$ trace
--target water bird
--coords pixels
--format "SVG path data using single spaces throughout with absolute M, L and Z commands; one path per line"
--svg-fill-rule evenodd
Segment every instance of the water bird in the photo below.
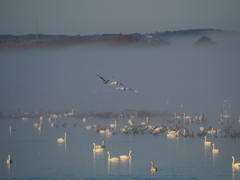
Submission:
M 101 152 L 104 151 L 104 148 L 100 147 L 102 148 L 98 147 L 100 148 L 96 148 L 96 143 L 93 143 L 94 149 L 93 147 L 93 151 L 97 152 Z
M 154 167 L 154 162 L 153 161 L 149 162 L 152 164 L 151 169 L 152 172 L 156 172 L 157 170 L 158 169 Z
M 119 161 L 121 159 L 119 157 L 115 157 L 111 158 L 110 156 L 110 152 L 109 151 L 105 153 L 109 154 L 108 155 L 108 161 Z
M 232 166 L 238 168 L 240 168 L 240 163 L 239 162 L 235 163 L 235 157 L 233 156 L 229 157 L 232 158 Z
M 101 145 L 95 145 L 96 149 L 101 148 L 105 148 L 105 141 L 103 140 Z
M 149 117 L 146 117 L 146 121 L 145 122 L 141 122 L 140 125 L 143 126 L 147 125 L 149 122 Z
M 102 79 L 104 84 L 107 84 L 108 83 L 110 79 L 114 78 L 112 77 L 108 79 L 105 79 L 99 75 L 97 74 L 95 75 Z
M 209 141 L 207 141 L 207 137 L 205 135 L 204 138 L 205 139 L 204 142 L 205 145 L 210 145 L 213 144 Z
M 123 155 L 119 156 L 121 160 L 122 159 L 132 159 L 132 158 L 131 154 L 135 151 L 130 150 L 129 153 L 129 155 Z
M 119 85 L 123 84 L 117 81 L 113 81 L 115 82 L 111 82 L 108 86 L 115 85 Z
M 119 120 L 115 120 L 114 123 L 115 124 L 112 124 L 108 125 L 112 128 L 116 128 L 116 124 L 118 121 Z
M 219 151 L 219 149 L 215 149 L 215 144 L 212 144 L 212 152 L 214 153 L 218 153 Z
M 8 155 L 8 158 L 6 162 L 9 164 L 13 162 L 12 161 L 10 155 Z
M 64 135 L 64 139 L 62 138 L 57 139 L 57 141 L 60 143 L 68 141 L 67 140 L 67 134 L 69 133 L 65 132 Z
M 129 118 L 128 123 L 130 126 L 134 126 L 134 122 L 130 119 Z

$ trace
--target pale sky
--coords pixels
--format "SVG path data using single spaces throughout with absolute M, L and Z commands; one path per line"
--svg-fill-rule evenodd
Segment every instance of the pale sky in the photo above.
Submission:
M 38 20 L 38 32 L 44 34 L 87 35 L 110 33 L 121 33 L 125 34 L 130 33 L 153 33 L 157 31 L 161 32 L 203 28 L 210 28 L 235 31 L 240 32 L 240 0 L 0 0 L 0 35 L 6 34 L 21 35 L 36 32 L 36 20 Z

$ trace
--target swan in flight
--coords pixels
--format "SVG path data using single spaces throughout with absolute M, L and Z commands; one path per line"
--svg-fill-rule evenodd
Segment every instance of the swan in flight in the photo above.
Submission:
M 152 173 L 153 172 L 157 171 L 157 168 L 154 167 L 154 162 L 153 161 L 149 162 L 152 164 L 151 169 Z
M 111 158 L 110 156 L 110 152 L 109 151 L 105 153 L 109 154 L 108 155 L 108 161 L 119 161 L 120 159 L 121 158 L 115 157 Z
M 57 141 L 60 143 L 68 141 L 67 140 L 67 134 L 69 133 L 65 132 L 64 137 L 64 139 L 62 138 L 57 139 Z
M 129 153 L 129 155 L 123 155 L 119 156 L 121 160 L 122 159 L 132 159 L 132 158 L 131 154 L 135 151 L 130 150 Z
M 97 74 L 95 75 L 102 79 L 104 84 L 106 84 L 110 81 L 109 80 L 113 78 L 114 77 L 108 78 L 110 79 L 105 79 Z
M 214 153 L 218 153 L 219 151 L 219 149 L 215 149 L 215 144 L 212 144 L 212 152 Z
M 8 155 L 8 158 L 6 162 L 9 164 L 13 162 L 12 161 L 10 157 L 10 155 Z
M 208 137 L 204 136 L 204 140 L 205 138 L 204 143 L 206 145 L 211 145 L 211 142 L 206 140 L 207 138 Z
M 108 86 L 115 85 L 121 85 L 123 84 L 117 81 L 113 81 L 115 82 L 111 82 Z
M 240 168 L 240 163 L 239 162 L 235 163 L 235 157 L 233 156 L 231 156 L 232 160 L 232 165 L 233 167 Z
M 102 147 L 96 148 L 96 144 L 94 143 L 93 142 L 94 149 L 93 147 L 93 151 L 97 152 L 101 152 L 104 151 L 104 147 L 103 149 Z
M 119 85 L 122 85 L 114 89 L 118 89 L 123 91 L 128 90 L 130 90 L 134 92 L 140 92 L 136 90 L 134 90 L 130 88 L 125 87 L 121 82 Z M 111 90 L 115 90 L 113 89 L 108 89 Z

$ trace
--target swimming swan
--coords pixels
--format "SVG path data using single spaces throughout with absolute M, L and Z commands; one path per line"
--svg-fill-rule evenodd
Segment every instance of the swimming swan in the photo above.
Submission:
M 96 144 L 94 143 L 93 142 L 94 149 L 93 147 L 93 151 L 97 152 L 101 152 L 104 151 L 104 148 L 100 147 L 102 148 L 96 148 Z
M 232 166 L 236 168 L 240 168 L 240 163 L 236 162 L 238 163 L 235 163 L 235 157 L 233 156 L 231 156 L 232 160 Z
M 131 153 L 133 153 L 132 149 L 131 151 L 130 149 L 128 157 L 127 155 L 123 155 L 119 156 L 121 160 L 122 159 L 132 159 Z
M 105 141 L 102 141 L 102 145 L 95 145 L 96 150 L 97 149 L 101 148 L 105 148 Z M 95 144 L 95 143 L 94 142 L 94 144 Z
M 64 137 L 64 139 L 62 138 L 57 139 L 57 141 L 60 143 L 68 141 L 67 140 L 67 134 L 69 133 L 65 132 Z
M 152 173 L 153 172 L 157 171 L 157 168 L 154 167 L 154 162 L 153 161 L 149 162 L 152 164 L 151 169 Z
M 119 161 L 121 159 L 117 157 L 110 158 L 110 152 L 109 151 L 105 153 L 109 154 L 108 155 L 108 161 Z
M 208 137 L 204 136 L 204 140 L 205 138 L 204 143 L 206 145 L 211 145 L 211 142 L 206 140 L 207 138 Z
M 218 153 L 219 151 L 219 149 L 215 149 L 215 144 L 212 144 L 212 152 L 214 153 Z
M 13 162 L 12 161 L 10 157 L 10 155 L 8 155 L 8 158 L 6 162 L 9 164 Z

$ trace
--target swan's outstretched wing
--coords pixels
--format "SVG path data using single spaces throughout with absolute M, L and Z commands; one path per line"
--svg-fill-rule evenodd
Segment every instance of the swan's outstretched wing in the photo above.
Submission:
M 110 78 L 106 80 L 102 77 L 100 75 L 96 74 L 98 77 L 102 79 L 104 84 L 106 84 L 110 81 L 109 80 L 113 78 L 113 77 Z
M 126 90 L 130 90 L 134 92 L 139 92 L 139 91 L 131 89 L 132 88 L 125 88 Z
M 103 81 L 107 81 L 105 79 L 97 74 L 95 75 L 97 76 L 103 80 Z
M 113 81 L 115 82 L 111 82 L 109 85 L 109 86 L 114 85 L 120 85 L 121 83 L 117 81 Z

